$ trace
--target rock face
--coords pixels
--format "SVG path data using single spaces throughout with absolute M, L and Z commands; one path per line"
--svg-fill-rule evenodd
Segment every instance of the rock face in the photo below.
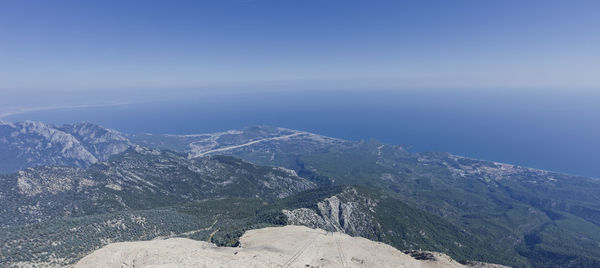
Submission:
M 111 156 L 122 152 L 132 146 L 132 143 L 124 136 L 120 133 L 114 130 L 105 128 L 91 123 L 83 122 L 85 123 L 77 123 L 69 125 L 64 125 L 57 128 L 70 134 L 74 137 L 92 154 L 100 161 L 105 161 Z
M 261 267 L 426 267 L 435 268 L 466 267 L 443 254 L 428 252 L 430 257 L 426 260 L 418 260 L 388 245 L 336 232 L 332 233 L 321 230 L 298 226 L 287 226 L 283 227 L 273 227 L 247 231 L 240 240 L 240 247 L 232 248 L 221 248 L 209 243 L 180 238 L 139 242 L 128 242 L 111 244 L 100 249 L 85 257 L 77 263 L 74 267 Z M 502 267 L 478 263 L 479 267 Z
M 376 201 L 369 197 L 358 193 L 355 188 L 348 187 L 341 193 L 330 197 L 316 204 L 316 209 L 304 208 L 300 208 L 292 210 L 284 210 L 282 211 L 287 217 L 289 224 L 302 225 L 325 230 L 345 233 L 354 236 L 367 236 L 376 232 L 376 226 L 372 214 L 376 205 Z
M 132 145 L 130 141 L 118 132 L 88 123 L 81 123 L 59 126 L 31 121 L 12 123 L 0 121 L 0 173 L 10 173 L 30 167 L 49 165 L 60 166 L 86 167 L 99 161 L 107 160 L 112 155 L 123 152 Z

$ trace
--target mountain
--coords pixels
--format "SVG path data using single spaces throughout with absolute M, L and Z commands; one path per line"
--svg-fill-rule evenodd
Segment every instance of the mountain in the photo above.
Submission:
M 293 171 L 281 168 L 263 167 L 254 165 L 235 158 L 219 156 L 190 159 L 184 155 L 168 151 L 161 151 L 135 146 L 107 161 L 97 163 L 85 169 L 66 167 L 39 167 L 26 169 L 14 174 L 0 176 L 0 223 L 4 226 L 35 223 L 66 216 L 70 217 L 134 209 L 147 209 L 200 200 L 234 197 L 272 199 L 285 197 L 295 193 L 315 187 L 313 183 L 296 175 Z
M 49 165 L 60 166 L 86 167 L 97 162 L 107 160 L 110 156 L 124 151 L 132 145 L 130 141 L 116 131 L 108 129 L 89 123 L 81 123 L 59 126 L 31 121 L 12 123 L 0 121 L 0 173 L 9 173 L 30 167 Z
M 92 251 L 113 242 L 175 237 L 207 240 L 220 246 L 236 246 L 245 231 L 268 226 L 301 225 L 368 238 L 420 256 L 419 250 L 441 252 L 461 262 L 481 261 L 521 267 L 600 267 L 600 180 L 463 157 L 441 152 L 409 152 L 400 146 L 373 141 L 349 141 L 283 128 L 256 126 L 237 131 L 191 135 L 127 135 L 133 145 L 127 150 L 84 168 L 48 166 L 24 169 L 16 173 L 0 176 L 0 253 L 0 262 L 15 264 L 63 265 L 73 263 Z M 88 127 L 60 129 L 78 140 L 89 148 L 91 143 L 83 138 L 92 136 Z M 89 152 L 107 151 L 96 145 Z
M 178 146 L 192 156 L 217 154 L 235 156 L 257 164 L 286 167 L 322 186 L 331 185 L 362 185 L 403 201 L 410 206 L 440 217 L 471 234 L 474 239 L 479 239 L 495 252 L 501 252 L 506 258 L 501 263 L 521 267 L 543 267 L 553 265 L 564 267 L 592 266 L 600 265 L 600 180 L 551 172 L 495 162 L 478 160 L 439 152 L 411 153 L 399 146 L 373 141 L 346 141 L 293 130 L 268 127 L 252 127 L 239 131 L 231 131 L 215 134 L 171 136 L 160 145 L 168 148 L 173 140 L 179 140 Z M 196 142 L 203 143 L 210 140 L 209 147 L 193 147 Z M 153 135 L 155 145 L 162 137 Z M 138 141 L 148 138 L 139 136 Z M 392 244 L 401 248 L 403 244 Z
M 146 266 L 193 267 L 374 267 L 414 267 L 447 268 L 475 267 L 486 268 L 499 268 L 503 266 L 478 263 L 471 265 L 462 265 L 443 254 L 432 252 L 419 252 L 423 257 L 417 259 L 388 245 L 371 241 L 363 238 L 353 237 L 338 232 L 330 233 L 322 230 L 296 226 L 272 227 L 247 231 L 240 239 L 240 246 L 233 248 L 217 248 L 214 244 L 182 238 L 136 242 L 115 243 L 102 248 L 87 256 L 77 263 L 74 267 L 89 267 Z
M 306 190 L 281 199 L 235 198 L 223 198 L 188 202 L 142 210 L 131 209 L 80 216 L 60 217 L 30 224 L 4 228 L 0 235 L 0 261 L 12 265 L 58 267 L 73 263 L 96 249 L 115 242 L 160 239 L 179 237 L 211 242 L 220 246 L 238 246 L 241 237 L 246 231 L 269 226 L 304 225 L 311 227 L 321 227 L 310 222 L 297 221 L 304 213 L 312 217 L 322 217 L 324 229 L 384 242 L 404 251 L 417 259 L 432 255 L 419 250 L 432 247 L 437 251 L 456 256 L 463 263 L 477 263 L 466 260 L 482 258 L 502 260 L 504 256 L 476 240 L 464 231 L 441 218 L 408 206 L 400 201 L 360 187 L 338 186 Z
M 305 169 L 317 170 L 320 175 L 335 178 L 337 183 L 358 184 L 379 189 L 404 201 L 410 205 L 441 217 L 464 229 L 494 248 L 496 252 L 504 252 L 512 257 L 505 264 L 516 266 L 528 266 L 543 267 L 551 265 L 566 266 L 600 265 L 600 223 L 598 217 L 600 210 L 600 180 L 596 179 L 572 176 L 499 163 L 464 158 L 445 153 L 409 153 L 397 147 L 373 142 L 366 142 L 358 147 L 343 151 L 334 151 L 306 156 L 299 159 Z
M 121 153 L 131 146 L 132 144 L 124 135 L 114 130 L 105 128 L 95 124 L 85 122 L 83 123 L 68 124 L 56 127 L 58 129 L 73 136 L 76 139 L 92 154 L 100 161 L 108 160 L 110 156 Z

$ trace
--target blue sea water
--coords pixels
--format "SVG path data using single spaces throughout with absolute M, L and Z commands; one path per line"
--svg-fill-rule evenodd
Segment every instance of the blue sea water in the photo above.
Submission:
M 160 133 L 181 134 L 200 133 L 242 128 L 246 126 L 262 124 L 303 130 L 329 136 L 355 140 L 372 139 L 406 146 L 410 151 L 445 151 L 464 156 L 509 163 L 592 177 L 600 177 L 600 94 L 573 94 L 566 92 L 494 91 L 440 90 L 382 90 L 376 91 L 312 90 L 308 91 L 296 91 L 229 93 L 164 100 L 157 100 L 141 103 L 118 106 L 40 111 L 13 115 L 5 118 L 10 121 L 37 120 L 52 123 L 64 123 L 87 121 L 96 123 L 128 133 Z

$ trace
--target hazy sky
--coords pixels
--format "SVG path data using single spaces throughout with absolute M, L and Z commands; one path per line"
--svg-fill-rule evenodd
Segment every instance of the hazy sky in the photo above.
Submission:
M 571 88 L 600 89 L 600 1 L 503 0 L 493 1 L 374 1 L 243 0 L 229 1 L 56 1 L 2 0 L 0 4 L 0 90 L 19 89 L 53 90 L 70 88 L 74 90 L 157 87 L 192 87 L 216 84 L 242 84 L 254 81 L 301 80 L 318 81 L 361 81 L 410 87 Z

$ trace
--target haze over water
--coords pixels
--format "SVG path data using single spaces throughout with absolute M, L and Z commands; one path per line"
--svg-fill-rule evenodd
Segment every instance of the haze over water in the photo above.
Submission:
M 346 139 L 376 139 L 395 144 L 404 144 L 411 151 L 447 151 L 461 155 L 589 176 L 600 177 L 600 96 L 600 21 L 598 17 L 600 2 L 592 0 L 570 1 L 550 0 L 460 1 L 352 1 L 241 1 L 237 0 L 157 2 L 132 1 L 51 1 L 3 1 L 0 15 L 0 117 L 13 121 L 32 119 L 54 123 L 88 121 L 126 132 L 183 133 L 212 132 L 258 124 L 288 127 Z M 279 88 L 274 84 L 295 84 L 289 88 Z M 236 87 L 240 90 L 226 91 L 222 87 Z M 48 107 L 72 107 L 52 110 Z M 188 93 L 176 92 L 185 87 Z
M 45 110 L 12 115 L 3 119 L 11 121 L 39 120 L 51 123 L 66 123 L 84 121 L 96 123 L 128 133 L 156 133 L 185 134 L 221 131 L 262 124 L 303 130 L 334 137 L 356 140 L 365 139 L 376 139 L 389 143 L 405 145 L 410 151 L 445 151 L 464 156 L 509 163 L 561 172 L 600 178 L 600 143 L 598 139 L 600 135 L 600 94 L 575 94 L 564 91 L 472 90 L 365 90 L 260 91 L 198 95 L 162 100 L 147 100 L 143 102 L 114 106 Z

